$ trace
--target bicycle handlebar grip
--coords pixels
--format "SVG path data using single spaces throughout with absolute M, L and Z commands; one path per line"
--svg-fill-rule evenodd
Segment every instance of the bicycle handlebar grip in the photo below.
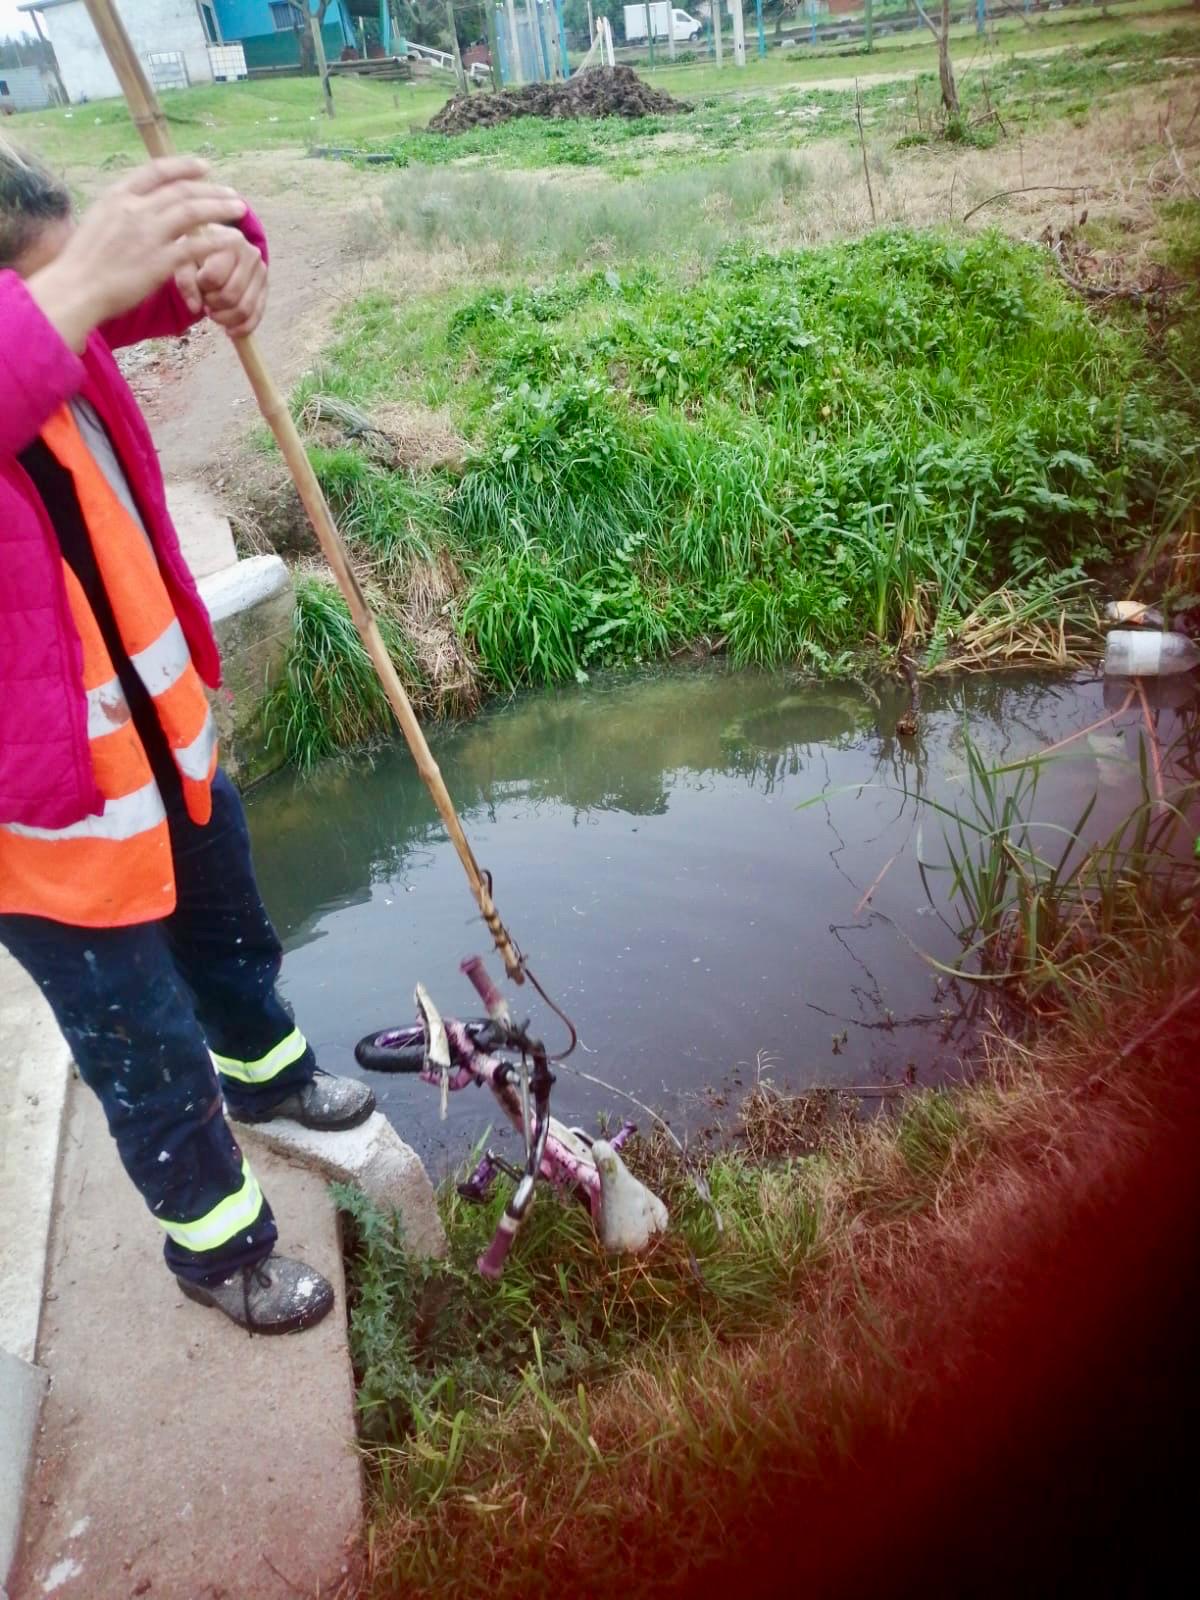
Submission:
M 507 1024 L 510 1020 L 508 1004 L 488 973 L 481 957 L 474 956 L 463 961 L 459 970 L 466 976 L 478 993 L 490 1018 L 494 1021 Z
M 477 1259 L 477 1269 L 481 1275 L 490 1280 L 495 1281 L 502 1275 L 507 1256 L 512 1246 L 519 1224 L 519 1219 L 512 1217 L 506 1210 L 501 1218 L 493 1238 L 486 1252 Z

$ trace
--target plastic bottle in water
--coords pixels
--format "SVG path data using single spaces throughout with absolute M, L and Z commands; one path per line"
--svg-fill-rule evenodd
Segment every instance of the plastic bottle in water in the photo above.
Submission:
M 1143 630 L 1114 629 L 1107 636 L 1104 670 L 1107 676 L 1123 676 L 1154 677 L 1186 672 L 1200 664 L 1200 647 L 1189 637 L 1178 633 Z

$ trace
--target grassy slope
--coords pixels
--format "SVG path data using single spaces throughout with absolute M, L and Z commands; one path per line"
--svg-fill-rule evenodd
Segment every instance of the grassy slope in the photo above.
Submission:
M 462 576 L 457 617 L 490 687 L 556 681 L 595 667 L 655 658 L 701 637 L 722 638 L 735 661 L 771 664 L 794 659 L 829 671 L 866 646 L 925 645 L 934 658 L 989 631 L 1015 585 L 1021 622 L 1057 616 L 1084 563 L 1102 560 L 1175 517 L 1192 480 L 1188 393 L 1171 395 L 1145 352 L 1139 327 L 1098 323 L 1031 250 L 989 235 L 969 241 L 895 229 L 849 244 L 782 256 L 733 251 L 694 284 L 667 266 L 568 274 L 532 290 L 504 287 L 403 307 L 377 295 L 343 317 L 341 341 L 295 397 L 299 407 L 321 392 L 370 409 L 385 395 L 446 406 L 471 445 L 464 472 L 413 476 L 384 471 L 353 444 L 316 452 L 317 473 L 385 593 L 442 551 Z M 299 675 L 278 711 L 317 743 L 293 736 L 289 751 L 300 759 L 327 749 L 338 715 L 315 704 L 322 676 Z
M 1034 1049 L 998 1043 L 971 1088 L 912 1096 L 897 1113 L 862 1124 L 819 1097 L 792 1101 L 758 1090 L 746 1109 L 740 1149 L 713 1158 L 707 1173 L 725 1221 L 724 1235 L 660 1148 L 630 1158 L 673 1202 L 674 1231 L 643 1261 L 608 1264 L 598 1254 L 583 1213 L 545 1198 L 496 1289 L 473 1277 L 472 1258 L 496 1218 L 449 1203 L 450 1263 L 416 1266 L 404 1259 L 393 1224 L 352 1199 L 359 1241 L 351 1260 L 352 1334 L 372 1463 L 371 1595 L 540 1597 L 594 1582 L 596 1551 L 603 1551 L 606 1592 L 648 1593 L 652 1570 L 663 1593 L 683 1593 L 722 1552 L 755 1586 L 755 1570 L 729 1541 L 755 1509 L 786 1500 L 798 1520 L 759 1529 L 769 1541 L 809 1548 L 808 1560 L 831 1576 L 851 1557 L 823 1540 L 821 1485 L 904 1428 L 915 1407 L 974 1363 L 1033 1261 L 1046 1258 L 1084 1217 L 1093 1232 L 1107 1196 L 1120 1192 L 1153 1129 L 1160 1142 L 1179 1111 L 1166 1091 L 1200 1040 L 1195 1006 L 1152 1046 L 1118 1054 L 1196 975 L 1195 925 L 1184 943 L 1165 927 L 1124 953 L 1124 969 L 1077 970 L 1074 1008 Z M 969 1395 L 979 1443 L 996 1450 L 1012 1415 L 983 1426 L 987 1392 Z M 897 1469 L 924 1479 L 927 1459 L 899 1458 Z M 1032 1359 L 1037 1326 L 1008 1360 Z M 1065 1342 L 1071 1310 L 1064 1304 L 1057 1334 Z

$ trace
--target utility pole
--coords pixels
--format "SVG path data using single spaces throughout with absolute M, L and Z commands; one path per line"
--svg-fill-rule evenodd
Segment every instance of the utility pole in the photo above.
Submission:
M 649 0 L 645 0 L 645 10 L 649 56 L 649 66 L 652 71 L 655 66 L 655 47 L 653 27 Z
M 562 77 L 565 82 L 571 75 L 566 35 L 563 5 L 563 0 L 553 0 L 560 56 Z
M 320 23 L 315 12 L 310 12 L 310 25 L 314 46 L 315 57 L 323 91 L 326 113 L 331 119 L 335 115 L 327 62 Z
M 755 4 L 758 44 L 758 54 L 761 60 L 766 58 L 767 48 L 763 15 L 763 0 L 755 0 Z M 871 0 L 867 0 L 868 6 Z
M 667 11 L 667 34 L 669 59 L 673 62 L 676 58 L 676 45 L 674 29 L 673 6 L 669 4 Z
M 520 45 L 515 8 L 515 0 L 506 0 L 506 6 L 512 63 L 511 73 L 514 84 L 521 87 L 525 82 L 521 59 Z
M 716 65 L 719 70 L 723 67 L 723 28 L 721 10 L 724 0 L 711 0 L 711 8 Z
M 732 0 L 732 10 L 734 53 L 735 66 L 745 69 L 746 63 L 743 0 Z
M 497 90 L 501 87 L 503 74 L 494 0 L 485 0 L 484 8 L 487 32 L 492 82 L 493 89 Z
M 463 64 L 458 40 L 452 0 L 445 0 L 445 7 L 450 36 L 451 52 L 453 57 L 459 95 L 465 97 L 469 92 L 467 78 Z

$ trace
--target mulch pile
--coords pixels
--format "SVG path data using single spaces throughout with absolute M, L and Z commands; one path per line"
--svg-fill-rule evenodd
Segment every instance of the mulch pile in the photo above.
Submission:
M 495 93 L 478 93 L 452 99 L 428 122 L 429 131 L 453 135 L 527 116 L 555 119 L 603 118 L 610 115 L 630 118 L 687 112 L 693 107 L 649 86 L 627 65 L 591 69 L 564 82 L 536 83 Z

